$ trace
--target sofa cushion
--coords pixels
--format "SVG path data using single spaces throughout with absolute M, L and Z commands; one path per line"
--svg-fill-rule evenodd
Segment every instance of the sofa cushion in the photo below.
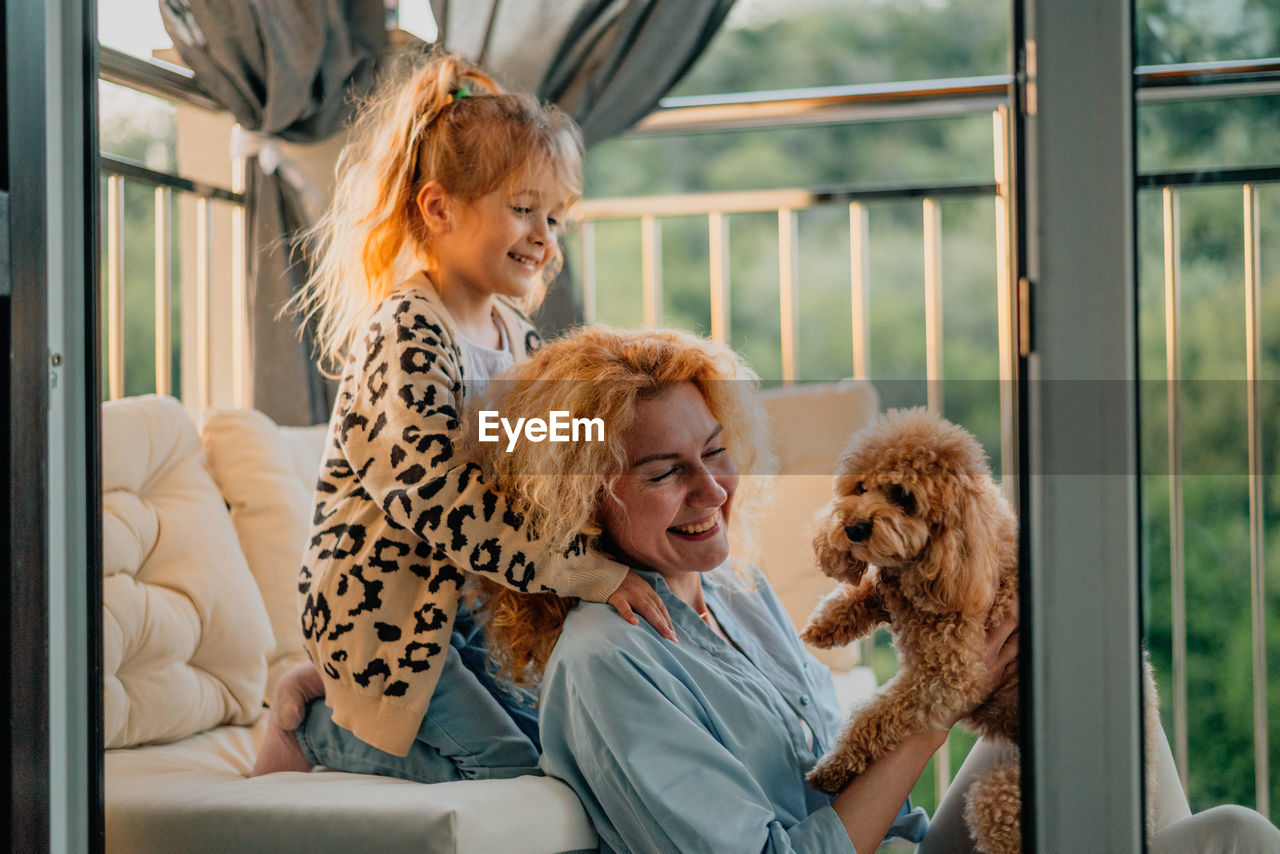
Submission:
M 269 616 L 276 642 L 270 656 L 268 696 L 272 696 L 278 675 L 305 658 L 299 613 L 298 576 L 310 527 L 313 494 L 327 433 L 325 425 L 307 428 L 279 427 L 266 414 L 253 410 L 227 410 L 206 412 L 201 433 L 208 456 L 210 473 L 230 508 L 231 521 Z
M 241 552 L 222 498 L 204 466 L 205 456 L 193 424 L 177 400 L 151 396 L 106 403 L 102 408 L 104 572 L 103 591 L 104 741 L 109 748 L 173 740 L 225 723 L 249 724 L 260 716 L 267 671 L 266 656 L 273 644 L 269 621 Z
M 871 423 L 877 414 L 878 400 L 874 387 L 866 381 L 847 380 L 836 383 L 815 383 L 767 390 L 760 395 L 770 423 L 770 430 L 779 465 L 768 516 L 758 531 L 759 563 L 798 629 L 803 626 L 818 601 L 837 585 L 817 568 L 811 543 L 815 519 L 832 497 L 832 483 L 837 463 L 851 435 Z M 846 670 L 859 663 L 855 645 L 831 650 L 812 649 L 816 656 L 835 671 Z

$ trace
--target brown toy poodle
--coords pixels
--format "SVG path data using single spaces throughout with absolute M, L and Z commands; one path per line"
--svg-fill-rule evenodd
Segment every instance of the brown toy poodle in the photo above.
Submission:
M 822 572 L 845 583 L 820 603 L 801 635 L 806 642 L 822 648 L 844 645 L 888 622 L 899 654 L 900 672 L 865 706 L 850 716 L 831 751 L 808 774 L 812 787 L 832 794 L 911 734 L 940 725 L 981 698 L 982 653 L 988 628 L 1000 624 L 1017 598 L 1017 520 L 993 481 L 983 450 L 972 434 L 923 409 L 891 410 L 851 440 L 839 464 L 833 500 L 822 517 L 813 543 Z M 970 787 L 964 814 L 979 850 L 993 854 L 1021 850 L 1019 760 L 1014 750 L 1008 762 L 997 765 Z M 962 723 L 991 740 L 1018 741 L 1018 681 L 1015 675 Z M 1148 673 L 1149 699 L 1155 693 Z

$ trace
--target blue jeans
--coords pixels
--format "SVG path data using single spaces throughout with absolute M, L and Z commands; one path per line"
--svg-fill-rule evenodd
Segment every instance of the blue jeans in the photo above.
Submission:
M 397 777 L 428 783 L 470 779 L 506 778 L 538 773 L 537 715 L 527 695 L 516 690 L 504 691 L 487 671 L 483 631 L 464 608 L 460 606 L 449 648 L 445 652 L 443 670 L 409 755 L 401 757 L 375 749 L 332 721 L 332 712 L 322 699 L 313 701 L 296 733 L 301 750 L 309 762 L 335 770 Z

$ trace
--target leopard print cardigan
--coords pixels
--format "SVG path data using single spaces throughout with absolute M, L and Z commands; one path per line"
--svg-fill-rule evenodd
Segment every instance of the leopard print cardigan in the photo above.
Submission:
M 549 591 L 604 602 L 620 584 L 627 568 L 580 547 L 562 555 L 542 555 L 521 511 L 483 481 L 478 466 L 455 452 L 465 391 L 459 335 L 430 283 L 420 274 L 388 297 L 371 316 L 363 341 L 353 346 L 344 369 L 316 489 L 311 534 L 300 575 L 301 620 L 308 654 L 322 672 L 333 720 L 376 748 L 406 756 L 426 712 L 443 662 L 466 571 L 482 574 L 519 592 Z M 502 301 L 498 309 L 509 331 L 517 361 L 542 342 L 527 318 Z

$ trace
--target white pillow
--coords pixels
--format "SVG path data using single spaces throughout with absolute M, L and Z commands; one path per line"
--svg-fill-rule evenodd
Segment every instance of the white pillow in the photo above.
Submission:
M 761 394 L 779 464 L 779 473 L 775 478 L 772 505 L 758 532 L 761 566 L 798 630 L 803 626 L 818 601 L 838 583 L 822 574 L 816 564 L 811 544 L 815 519 L 832 496 L 832 484 L 837 462 L 851 435 L 871 423 L 877 414 L 878 400 L 874 387 L 864 380 L 845 380 L 838 383 L 809 384 L 767 390 Z M 821 661 L 836 671 L 848 670 L 859 663 L 855 645 L 831 650 L 812 650 Z
M 260 716 L 267 674 L 267 653 L 274 644 L 267 615 L 241 552 L 222 498 L 204 466 L 204 453 L 193 425 L 179 401 L 152 396 L 105 403 L 102 408 L 104 540 L 103 622 L 105 742 L 109 748 L 175 740 L 224 723 L 249 724 Z
M 275 684 L 280 674 L 305 658 L 298 603 L 298 577 L 310 528 L 313 494 L 328 430 L 324 425 L 306 428 L 279 427 L 266 415 L 253 409 L 206 412 L 202 430 L 210 471 L 230 509 L 231 520 L 269 616 L 276 643 L 270 655 L 268 696 L 273 696 Z

